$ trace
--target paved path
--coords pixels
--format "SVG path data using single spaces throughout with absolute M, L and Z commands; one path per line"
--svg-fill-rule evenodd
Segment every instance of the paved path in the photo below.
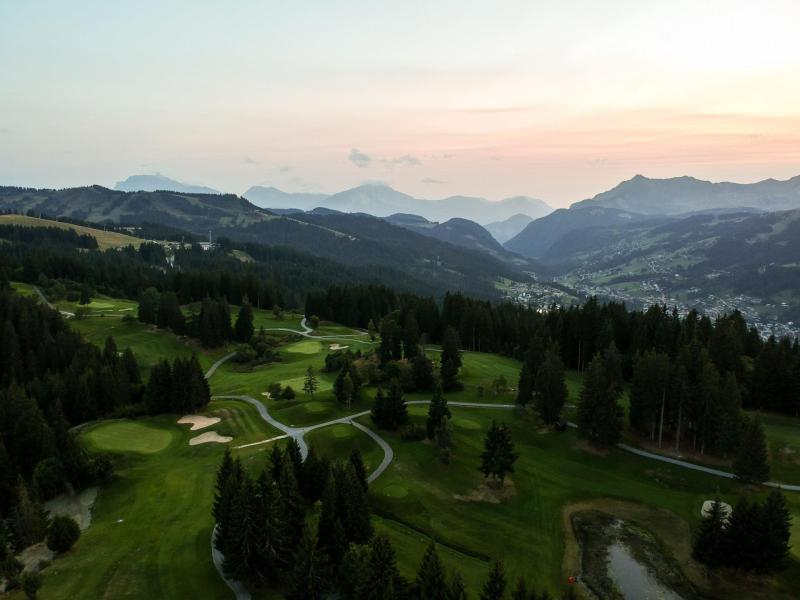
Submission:
M 311 339 L 326 340 L 346 339 L 352 342 L 371 345 L 375 342 L 356 339 L 370 334 L 366 332 L 359 332 L 355 334 L 325 335 L 315 335 L 310 327 L 308 327 L 306 318 L 303 318 L 300 323 L 301 330 L 286 328 L 265 328 L 265 331 L 275 331 L 292 333 L 298 335 Z
M 207 372 L 205 374 L 205 378 L 209 379 L 213 376 L 216 371 L 222 364 L 235 356 L 236 352 L 233 352 L 218 359 L 215 363 L 211 365 Z
M 49 301 L 41 289 L 37 286 L 33 286 L 34 290 L 41 300 L 50 308 L 57 311 L 61 314 L 66 317 L 74 317 L 75 315 L 74 313 L 66 311 L 59 311 L 59 309 Z
M 224 572 L 223 566 L 224 556 L 215 546 L 215 542 L 217 534 L 217 527 L 215 524 L 211 538 L 211 550 L 213 563 L 220 576 L 235 596 L 237 600 L 251 600 L 251 595 L 242 582 L 228 578 Z

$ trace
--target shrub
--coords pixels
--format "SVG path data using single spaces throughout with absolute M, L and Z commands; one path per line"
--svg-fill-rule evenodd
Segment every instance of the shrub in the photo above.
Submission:
M 61 554 L 70 550 L 80 537 L 80 529 L 76 521 L 69 516 L 61 515 L 54 517 L 50 525 L 47 536 L 47 547 L 54 552 Z
M 403 428 L 401 435 L 402 439 L 408 441 L 419 441 L 427 438 L 426 431 L 424 426 L 414 423 L 416 424 L 411 424 Z
M 50 457 L 39 462 L 36 466 L 33 473 L 34 484 L 40 499 L 44 500 L 48 500 L 63 492 L 65 485 L 65 476 L 63 466 L 60 460 L 54 457 Z
M 281 395 L 281 399 L 288 400 L 292 400 L 294 399 L 296 395 L 292 387 L 287 385 L 284 389 Z
M 38 592 L 42 584 L 42 576 L 37 572 L 24 572 L 21 577 L 20 580 L 21 587 L 26 596 L 30 600 L 35 600 L 38 596 Z

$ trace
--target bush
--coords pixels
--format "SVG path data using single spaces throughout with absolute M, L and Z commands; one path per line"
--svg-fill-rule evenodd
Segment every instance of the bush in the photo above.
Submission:
M 427 438 L 425 427 L 419 424 L 411 424 L 403 428 L 401 435 L 402 439 L 408 441 L 419 441 Z
M 80 306 L 76 308 L 75 315 L 76 320 L 83 320 L 90 315 L 90 309 L 85 306 Z
M 21 577 L 20 580 L 21 587 L 26 596 L 30 600 L 35 600 L 38 596 L 38 592 L 42 584 L 42 576 L 37 572 L 24 572 Z
M 80 537 L 80 529 L 76 521 L 69 516 L 61 515 L 54 517 L 50 525 L 47 536 L 47 547 L 51 550 L 59 554 L 65 553 L 71 549 Z
M 272 399 L 278 399 L 281 395 L 283 390 L 281 385 L 279 382 L 275 382 L 268 385 L 267 391 Z
M 251 363 L 256 359 L 257 355 L 255 350 L 248 344 L 239 344 L 236 349 L 236 355 L 234 356 L 234 360 L 239 363 Z
M 39 462 L 34 469 L 33 476 L 35 487 L 41 500 L 48 500 L 63 492 L 65 485 L 65 474 L 61 461 L 54 457 L 50 457 Z
M 284 389 L 281 395 L 281 399 L 288 400 L 292 400 L 297 396 L 292 388 L 292 387 L 287 385 Z
M 129 323 L 136 322 L 138 319 L 131 313 L 127 313 L 121 318 L 122 322 L 127 324 Z

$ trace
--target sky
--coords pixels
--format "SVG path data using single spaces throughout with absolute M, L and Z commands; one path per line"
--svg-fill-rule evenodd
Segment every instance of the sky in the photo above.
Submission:
M 493 200 L 527 194 L 559 207 L 595 195 L 638 173 L 652 177 L 694 176 L 702 179 L 750 182 L 768 178 L 784 179 L 800 174 L 800 4 L 797 0 L 721 1 L 538 0 L 475 2 L 464 0 L 346 1 L 92 1 L 0 0 L 0 185 L 64 187 L 95 183 L 110 186 L 130 175 L 155 173 L 240 194 L 253 185 L 272 185 L 285 190 L 331 193 L 368 182 L 382 182 L 420 198 L 479 195 Z

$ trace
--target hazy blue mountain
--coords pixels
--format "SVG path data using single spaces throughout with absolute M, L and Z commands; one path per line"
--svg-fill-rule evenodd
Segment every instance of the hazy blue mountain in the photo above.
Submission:
M 517 214 L 524 214 L 532 218 L 538 218 L 551 212 L 552 208 L 540 200 L 519 196 L 495 202 L 479 197 L 454 196 L 439 200 L 418 199 L 382 184 L 366 184 L 328 196 L 321 194 L 296 194 L 284 192 L 275 188 L 252 187 L 243 196 L 263 208 L 298 208 L 304 210 L 321 207 L 348 213 L 364 213 L 382 218 L 399 213 L 420 215 L 431 221 L 442 222 L 454 218 L 464 218 L 481 224 L 505 219 Z
M 288 209 L 291 208 L 303 210 L 309 210 L 319 206 L 323 206 L 323 201 L 328 197 L 326 194 L 308 193 L 292 193 L 283 191 L 274 187 L 253 186 L 244 193 L 243 196 L 257 206 L 264 208 Z
M 651 179 L 638 175 L 607 191 L 599 194 L 590 199 L 573 204 L 571 208 L 583 208 L 594 207 L 611 208 L 644 214 L 672 215 L 721 208 L 751 208 L 770 211 L 787 210 L 800 208 L 800 176 L 784 181 L 770 179 L 750 184 L 739 184 L 727 182 L 714 183 L 685 176 L 667 179 Z
M 178 181 L 159 174 L 154 175 L 133 175 L 115 185 L 114 189 L 119 191 L 132 192 L 143 191 L 147 192 L 160 191 L 170 191 L 182 193 L 201 194 L 222 194 L 217 190 L 209 187 L 182 183 Z
M 498 221 L 485 225 L 486 230 L 501 244 L 505 243 L 523 230 L 534 219 L 528 215 L 524 214 L 516 214 L 502 221 Z

